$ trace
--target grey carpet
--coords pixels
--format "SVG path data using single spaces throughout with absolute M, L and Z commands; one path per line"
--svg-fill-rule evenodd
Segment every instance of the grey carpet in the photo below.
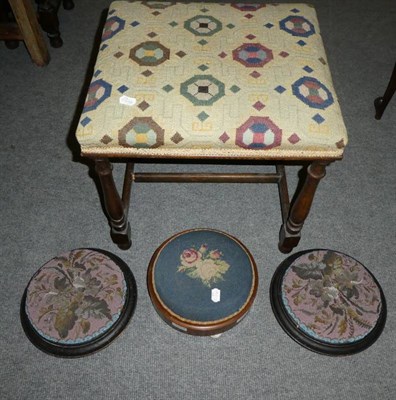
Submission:
M 268 293 L 270 280 L 276 267 L 286 256 L 277 251 L 277 236 L 281 220 L 276 187 L 269 185 L 228 185 L 138 184 L 134 187 L 130 217 L 133 227 L 133 248 L 125 253 L 112 244 L 94 182 L 88 177 L 88 167 L 79 160 L 73 138 L 76 111 L 102 11 L 109 5 L 108 0 L 76 0 L 76 8 L 70 12 L 59 10 L 64 47 L 51 50 L 51 62 L 45 69 L 33 66 L 23 46 L 13 52 L 0 45 L 0 170 L 1 178 L 0 399 L 283 399 L 392 399 L 396 390 L 396 353 L 395 194 L 396 97 L 390 104 L 381 121 L 374 120 L 373 100 L 384 92 L 396 58 L 396 3 L 392 0 L 311 1 L 317 8 L 328 56 L 350 139 L 343 161 L 332 164 L 320 186 L 298 250 L 320 247 L 336 249 L 356 257 L 371 270 L 382 285 L 388 304 L 388 320 L 383 334 L 373 346 L 358 355 L 341 358 L 322 356 L 303 349 L 281 330 L 271 310 Z M 26 338 L 19 322 L 19 302 L 30 277 L 46 261 L 65 250 L 92 246 L 114 252 L 126 261 L 136 277 L 139 292 L 137 308 L 132 321 L 121 337 L 105 350 L 85 358 L 72 360 L 57 359 L 40 352 Z M 161 321 L 152 306 L 146 288 L 146 269 L 152 253 L 161 242 L 174 233 L 191 227 L 210 227 L 226 231 L 240 238 L 251 251 L 257 261 L 260 277 L 258 296 L 250 313 L 242 323 L 218 339 L 190 337 L 171 329 Z M 289 168 L 291 183 L 297 169 Z M 116 176 L 120 178 L 121 170 L 116 167 Z

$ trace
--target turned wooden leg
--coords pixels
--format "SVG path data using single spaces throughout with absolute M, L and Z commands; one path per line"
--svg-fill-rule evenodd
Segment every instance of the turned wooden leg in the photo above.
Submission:
M 0 16 L 1 30 L 0 37 L 1 35 L 1 40 L 5 39 L 5 46 L 9 49 L 16 49 L 19 45 L 19 40 L 13 38 L 13 40 L 8 40 L 5 32 L 11 31 L 15 31 L 16 35 L 20 35 L 19 29 L 16 24 L 15 18 L 13 14 L 10 6 L 8 2 L 0 0 Z
M 300 240 L 302 228 L 311 208 L 315 192 L 320 180 L 325 176 L 326 170 L 325 172 L 326 166 L 331 162 L 327 161 L 314 161 L 309 166 L 307 170 L 307 174 L 302 188 L 291 207 L 288 218 L 281 227 L 279 246 L 279 250 L 284 253 L 289 253 L 293 248 L 297 246 Z
M 42 28 L 47 34 L 50 41 L 50 45 L 55 48 L 59 48 L 63 45 L 63 41 L 60 35 L 59 26 L 59 20 L 57 15 L 60 4 L 60 0 L 36 0 L 38 7 L 39 22 Z
M 391 78 L 389 82 L 386 90 L 383 96 L 384 97 L 380 97 L 376 98 L 374 103 L 376 112 L 375 117 L 378 121 L 382 116 L 387 106 L 394 94 L 396 90 L 396 64 L 395 64 Z
M 108 159 L 95 159 L 95 169 L 99 177 L 103 194 L 104 203 L 111 230 L 111 235 L 113 242 L 117 244 L 122 249 L 127 250 L 131 245 L 131 239 L 130 226 L 126 216 L 123 204 L 114 182 L 112 171 L 112 166 Z
M 31 0 L 8 0 L 18 25 L 21 36 L 34 63 L 39 66 L 44 66 L 48 64 L 50 58 L 49 55 L 48 50 L 41 32 Z

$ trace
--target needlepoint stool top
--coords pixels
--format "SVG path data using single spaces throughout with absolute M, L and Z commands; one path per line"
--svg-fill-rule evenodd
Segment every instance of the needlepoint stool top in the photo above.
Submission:
M 31 279 L 25 291 L 21 306 L 21 320 L 25 332 L 34 345 L 45 352 L 62 357 L 79 357 L 101 349 L 106 346 L 120 334 L 131 318 L 135 308 L 137 293 L 135 280 L 130 270 L 124 262 L 113 254 L 98 249 L 77 249 L 59 255 L 50 260 L 41 267 Z
M 77 131 L 77 137 L 84 155 L 147 157 L 193 157 L 271 159 L 296 159 L 341 158 L 347 141 L 347 135 L 330 73 L 314 7 L 305 4 L 183 3 L 160 1 L 117 1 L 111 3 L 93 76 Z
M 381 333 L 385 323 L 386 315 L 386 303 L 381 287 L 374 277 L 360 262 L 349 256 L 340 252 L 326 249 L 314 249 L 301 252 L 289 257 L 280 265 L 275 273 L 271 283 L 271 302 L 275 315 L 283 329 L 300 344 L 316 352 L 331 355 L 341 355 L 352 354 L 365 349 L 375 342 Z
M 223 232 L 210 229 L 193 229 L 175 235 L 168 239 L 157 249 L 150 262 L 148 270 L 148 287 L 150 296 L 154 306 L 162 318 L 171 326 L 186 333 L 196 335 L 214 335 L 224 332 L 239 323 L 249 310 L 253 303 L 257 290 L 258 280 L 257 269 L 253 258 L 245 246 L 237 239 Z

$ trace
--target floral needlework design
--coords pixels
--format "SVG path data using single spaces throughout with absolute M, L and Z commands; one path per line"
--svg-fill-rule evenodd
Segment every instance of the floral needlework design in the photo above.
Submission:
M 40 335 L 53 342 L 71 344 L 87 342 L 109 330 L 119 318 L 125 303 L 126 291 L 126 284 L 122 271 L 110 258 L 101 253 L 86 249 L 82 249 L 66 253 L 51 260 L 40 269 L 28 286 L 26 304 L 26 312 L 32 325 Z
M 342 254 L 330 251 L 315 251 L 297 259 L 287 271 L 284 278 L 282 287 L 283 297 L 283 302 L 289 314 L 299 327 L 310 335 L 324 341 L 332 343 L 341 343 L 352 342 L 362 339 L 374 328 L 379 317 L 382 307 L 380 290 L 373 278 L 363 266 L 355 260 Z
M 184 272 L 191 278 L 196 279 L 200 279 L 203 284 L 210 288 L 215 283 L 221 280 L 224 280 L 224 276 L 231 266 L 228 263 L 222 259 L 223 254 L 218 250 L 209 250 L 207 245 L 204 244 L 197 250 L 193 248 L 185 249 L 180 256 L 181 265 L 178 268 L 178 272 Z

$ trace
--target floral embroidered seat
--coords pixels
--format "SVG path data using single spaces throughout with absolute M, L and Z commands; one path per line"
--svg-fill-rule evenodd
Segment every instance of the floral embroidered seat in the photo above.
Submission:
M 136 283 L 133 275 L 129 268 L 123 261 L 113 254 L 102 250 L 84 248 L 69 251 L 61 254 L 48 261 L 33 275 L 23 295 L 21 310 L 21 322 L 27 336 L 32 343 L 44 352 L 63 357 L 78 357 L 98 351 L 110 344 L 126 327 L 133 314 L 136 305 L 137 295 Z
M 293 161 L 298 160 L 318 161 L 312 166 L 316 180 L 324 175 L 324 168 L 330 161 L 342 158 L 347 136 L 324 49 L 315 10 L 312 6 L 304 4 L 184 3 L 161 1 L 115 1 L 110 6 L 92 79 L 77 131 L 77 138 L 84 156 L 96 158 L 99 175 L 109 175 L 108 161 L 110 157 L 172 159 L 205 159 Z M 288 212 L 288 207 L 284 206 L 284 217 Z M 282 172 L 278 167 L 278 182 Z M 122 217 L 119 211 L 116 219 Z
M 272 279 L 270 290 L 272 308 L 278 321 L 287 334 L 303 346 L 318 353 L 337 356 L 352 354 L 365 350 L 377 340 L 383 330 L 386 320 L 386 301 L 381 287 L 375 278 L 367 268 L 357 260 L 345 254 L 330 249 L 312 249 L 296 253 L 284 260 L 277 269 Z
M 162 318 L 170 325 L 176 329 L 189 334 L 203 336 L 220 334 L 233 327 L 243 319 L 253 304 L 257 291 L 258 283 L 257 268 L 255 262 L 248 249 L 236 238 L 224 232 L 208 229 L 194 229 L 177 233 L 158 247 L 149 264 L 147 276 L 148 291 L 154 307 Z

